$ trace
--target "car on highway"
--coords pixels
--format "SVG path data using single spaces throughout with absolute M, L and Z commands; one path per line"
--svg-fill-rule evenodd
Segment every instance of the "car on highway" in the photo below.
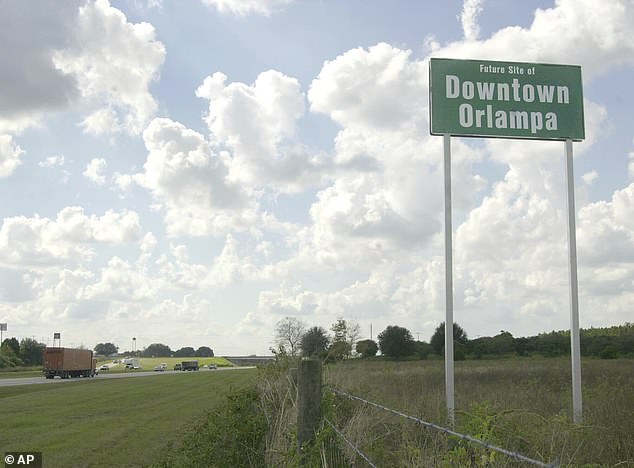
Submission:
M 99 371 L 109 371 L 109 366 L 105 365 L 103 365 L 99 367 Z
M 178 363 L 174 365 L 174 370 L 181 370 L 182 368 L 182 364 Z
M 217 365 L 215 364 L 209 364 L 208 368 L 211 370 L 215 370 L 217 369 Z
M 154 371 L 164 372 L 165 370 L 165 369 L 162 365 L 158 365 L 154 367 Z

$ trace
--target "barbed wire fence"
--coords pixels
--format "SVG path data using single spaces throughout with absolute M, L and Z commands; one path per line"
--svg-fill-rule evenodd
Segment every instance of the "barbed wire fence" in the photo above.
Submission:
M 389 413 L 413 422 L 426 428 L 458 438 L 467 442 L 504 455 L 514 460 L 538 467 L 547 468 L 557 467 L 557 463 L 547 463 L 533 459 L 517 452 L 503 448 L 470 435 L 460 433 L 452 429 L 439 425 L 368 400 L 333 387 L 332 385 L 321 385 L 321 366 L 319 372 L 319 389 L 326 389 L 336 395 Z M 347 437 L 341 429 L 331 422 L 328 418 L 324 417 L 322 423 L 332 429 L 337 436 L 371 467 L 377 467 L 370 457 L 366 454 Z M 298 387 L 298 401 L 308 398 L 301 392 L 310 393 L 308 399 L 312 400 L 313 408 L 317 403 L 315 395 L 319 395 L 319 404 L 321 404 L 321 391 L 317 393 L 314 387 L 306 388 L 302 386 L 301 377 Z M 306 439 L 298 440 L 300 450 Z M 316 427 L 317 421 L 312 421 L 312 427 Z M 298 413 L 298 420 L 303 416 Z M 317 382 L 313 379 L 312 386 Z
M 544 468 L 556 468 L 558 465 L 554 463 L 545 463 L 525 456 L 519 453 L 502 448 L 490 443 L 469 435 L 460 433 L 448 428 L 444 427 L 438 425 L 387 407 L 351 394 L 342 391 L 324 384 L 325 388 L 340 396 L 361 402 L 367 405 L 386 411 L 390 413 L 409 420 L 428 428 L 456 437 L 469 442 L 500 453 L 516 460 L 520 461 Z M 346 439 L 340 431 L 327 421 L 337 434 L 341 436 L 357 453 L 361 454 L 360 450 L 356 447 L 352 445 L 350 441 Z M 371 466 L 376 466 L 370 462 L 365 454 L 361 455 Z

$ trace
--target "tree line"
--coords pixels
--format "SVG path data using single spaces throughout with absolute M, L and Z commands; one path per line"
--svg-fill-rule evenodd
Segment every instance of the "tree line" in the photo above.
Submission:
M 195 350 L 193 347 L 182 347 L 174 351 L 167 345 L 160 343 L 153 343 L 137 353 L 131 351 L 127 351 L 120 354 L 129 356 L 138 355 L 144 357 L 214 357 L 213 349 L 207 346 L 201 346 Z M 119 348 L 112 343 L 99 343 L 93 348 L 96 354 L 107 356 L 118 354 Z
M 0 347 L 0 368 L 4 368 L 24 366 L 34 366 L 42 364 L 43 354 L 46 345 L 32 338 L 25 338 L 19 341 L 14 337 L 4 339 Z
M 394 359 L 425 359 L 429 357 L 444 355 L 445 339 L 445 323 L 441 323 L 435 330 L 429 342 L 414 340 L 410 331 L 406 328 L 395 325 L 390 325 L 378 335 L 378 342 L 370 339 L 360 340 L 360 328 L 357 323 L 340 318 L 330 327 L 330 332 L 319 326 L 308 327 L 305 323 L 295 317 L 286 317 L 277 322 L 275 333 L 277 347 L 270 349 L 274 354 L 320 358 L 328 362 L 353 357 L 369 358 L 374 356 L 380 351 L 383 356 Z M 553 331 L 529 337 L 514 337 L 510 332 L 502 330 L 495 336 L 469 339 L 465 330 L 458 324 L 453 323 L 454 360 L 475 359 L 516 355 L 521 356 L 540 355 L 546 357 L 566 356 L 570 354 L 570 331 Z M 621 357 L 634 357 L 634 323 L 625 323 L 624 325 L 601 328 L 580 329 L 580 346 L 582 356 L 610 359 Z

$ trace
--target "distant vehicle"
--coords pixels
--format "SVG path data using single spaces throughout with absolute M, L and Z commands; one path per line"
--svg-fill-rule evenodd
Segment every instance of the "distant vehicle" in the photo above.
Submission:
M 174 370 L 181 370 L 182 366 L 180 363 L 178 363 L 174 365 Z
M 209 364 L 209 369 L 214 370 L 218 369 L 217 368 L 217 365 L 215 364 Z
M 181 365 L 181 370 L 184 371 L 198 371 L 199 369 L 198 362 L 199 361 L 196 360 L 192 361 L 183 361 Z
M 134 365 L 135 364 L 129 363 L 128 362 L 125 366 L 125 369 L 133 369 Z
M 99 371 L 109 371 L 110 367 L 106 365 L 102 365 L 101 367 L 100 365 Z
M 138 365 L 133 365 L 132 369 L 135 370 L 143 369 L 142 368 L 142 366 Z
M 65 379 L 72 377 L 93 377 L 97 375 L 96 364 L 96 358 L 91 350 L 78 349 L 55 347 L 46 347 L 43 352 L 43 373 L 46 379 L 52 379 L 56 376 L 60 376 L 60 378 Z
M 154 371 L 158 371 L 163 372 L 165 371 L 165 369 L 162 365 L 158 365 L 154 367 Z

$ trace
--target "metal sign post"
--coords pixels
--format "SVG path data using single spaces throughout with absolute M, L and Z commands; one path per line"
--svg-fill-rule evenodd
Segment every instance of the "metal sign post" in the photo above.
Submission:
M 569 65 L 431 58 L 429 70 L 429 90 L 430 134 L 443 136 L 444 148 L 445 272 L 446 276 L 445 367 L 446 404 L 450 423 L 454 420 L 454 371 L 452 246 L 451 185 L 451 159 L 450 136 L 509 138 L 565 141 L 567 193 L 569 263 L 571 322 L 570 326 L 573 399 L 573 421 L 580 424 L 582 418 L 579 313 L 572 141 L 583 141 L 585 134 L 581 67 Z
M 454 420 L 454 368 L 453 315 L 453 285 L 452 262 L 452 215 L 451 192 L 451 139 L 449 134 L 443 135 L 444 149 L 444 215 L 445 221 L 444 225 L 445 243 L 445 275 L 446 279 L 445 298 L 445 307 L 446 311 L 445 324 L 445 377 L 446 403 L 449 423 L 453 426 Z
M 572 375 L 573 411 L 573 421 L 580 424 L 582 420 L 581 364 L 580 349 L 579 310 L 577 268 L 576 235 L 574 183 L 573 158 L 572 140 L 566 140 L 565 145 L 567 200 L 568 222 L 569 272 L 570 292 L 571 355 Z

